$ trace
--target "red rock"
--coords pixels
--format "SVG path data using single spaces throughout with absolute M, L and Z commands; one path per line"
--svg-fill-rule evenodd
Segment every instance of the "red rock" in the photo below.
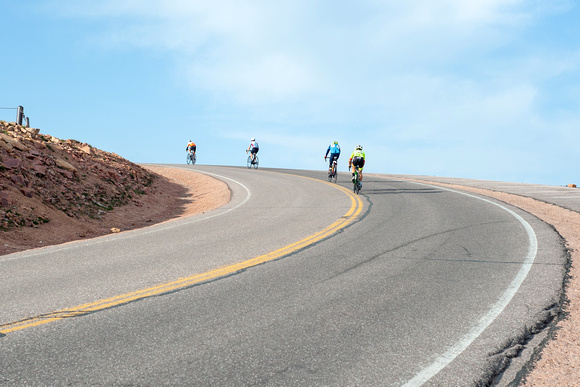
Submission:
M 24 187 L 26 188 L 21 188 L 20 191 L 23 195 L 29 198 L 32 198 L 34 195 L 35 191 L 32 189 L 28 188 Z
M 2 191 L 0 191 L 0 206 L 3 207 L 7 207 L 10 205 L 11 201 L 9 196 L 6 192 Z
M 0 138 L 0 191 L 0 206 L 15 209 L 14 213 L 26 214 L 17 219 L 9 219 L 0 215 L 0 224 L 8 223 L 10 228 L 30 223 L 25 220 L 36 219 L 43 205 L 63 212 L 70 216 L 98 219 L 110 208 L 139 198 L 141 192 L 153 193 L 146 185 L 150 184 L 151 174 L 142 168 L 119 156 L 93 147 L 75 140 L 61 140 L 50 135 L 22 136 L 20 129 L 13 125 L 5 125 L 0 120 L 0 124 L 6 132 Z M 42 202 L 38 207 L 23 210 L 24 195 Z M 14 185 L 21 191 L 11 200 L 8 194 L 12 195 Z
M 10 169 L 19 169 L 21 165 L 22 161 L 21 159 L 11 158 L 12 157 L 8 157 L 4 160 L 3 164 L 5 168 Z
M 12 175 L 11 178 L 12 182 L 17 185 L 19 186 L 23 186 L 27 184 L 26 183 L 22 175 Z
M 113 170 L 109 170 L 107 174 L 117 182 L 119 182 L 121 180 L 121 176 L 117 171 Z
M 68 170 L 60 170 L 58 171 L 68 179 L 73 179 L 74 177 L 74 173 Z
M 32 166 L 32 170 L 34 171 L 37 176 L 41 176 L 41 177 L 46 175 L 46 166 L 41 165 L 37 164 L 33 164 Z

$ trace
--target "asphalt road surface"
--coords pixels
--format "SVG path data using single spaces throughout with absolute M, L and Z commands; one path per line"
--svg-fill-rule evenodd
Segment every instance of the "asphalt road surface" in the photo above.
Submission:
M 526 341 L 548 321 L 560 296 L 566 258 L 562 241 L 552 228 L 527 213 L 500 202 L 439 187 L 368 175 L 359 196 L 353 195 L 347 174 L 339 174 L 338 184 L 327 183 L 325 172 L 198 166 L 177 166 L 203 172 L 225 181 L 232 191 L 232 202 L 215 211 L 139 230 L 0 257 L 0 385 L 315 385 L 448 386 L 495 382 L 506 385 L 500 371 L 521 368 L 533 342 Z

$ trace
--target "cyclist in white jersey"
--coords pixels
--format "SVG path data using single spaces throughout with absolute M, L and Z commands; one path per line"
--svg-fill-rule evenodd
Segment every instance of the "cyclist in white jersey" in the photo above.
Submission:
M 251 142 L 247 150 L 246 149 L 246 153 L 250 152 L 252 158 L 252 162 L 250 163 L 254 164 L 255 162 L 255 157 L 259 150 L 259 146 L 254 137 L 253 139 L 252 137 Z

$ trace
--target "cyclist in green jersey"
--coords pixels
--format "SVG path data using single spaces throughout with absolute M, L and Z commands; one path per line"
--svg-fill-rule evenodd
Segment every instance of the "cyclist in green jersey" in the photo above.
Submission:
M 351 155 L 349 161 L 349 168 L 352 174 L 352 180 L 354 183 L 355 175 L 355 171 L 358 170 L 359 176 L 359 181 L 363 181 L 363 176 L 362 172 L 365 162 L 365 154 L 362 149 L 363 149 L 361 145 L 357 145 Z

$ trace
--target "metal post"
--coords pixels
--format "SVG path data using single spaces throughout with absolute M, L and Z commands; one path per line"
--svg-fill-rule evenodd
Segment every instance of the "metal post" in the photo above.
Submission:
M 17 125 L 22 125 L 22 123 L 24 115 L 24 109 L 22 106 L 18 106 L 17 111 L 17 122 L 16 120 Z
M 28 128 L 30 128 L 29 117 L 25 117 L 25 118 L 26 125 L 24 125 Z

